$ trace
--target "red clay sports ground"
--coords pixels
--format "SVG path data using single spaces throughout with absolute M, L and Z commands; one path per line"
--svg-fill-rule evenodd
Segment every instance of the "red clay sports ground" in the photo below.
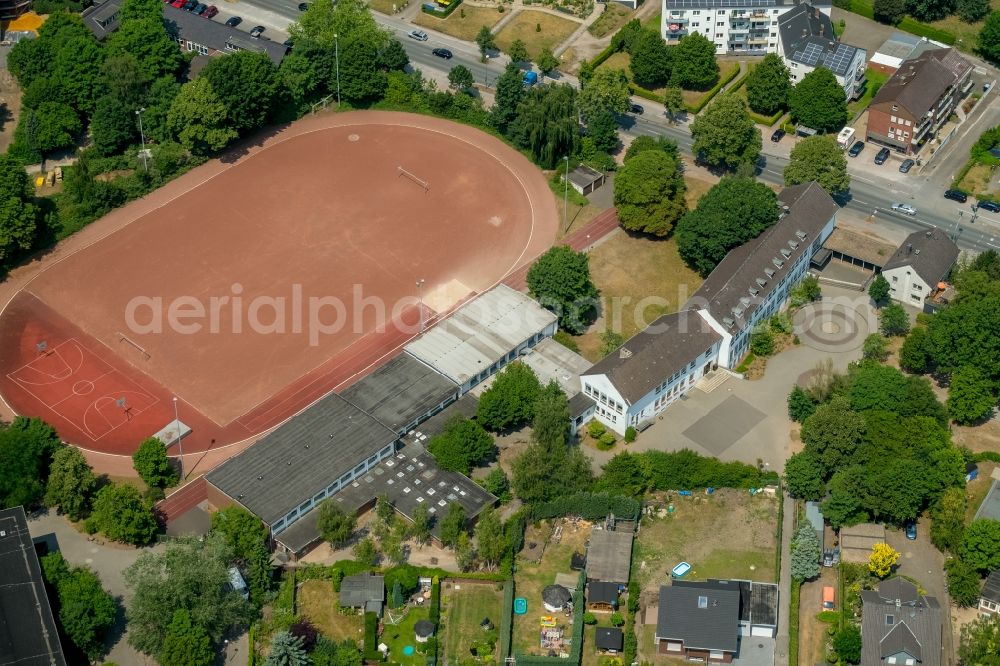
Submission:
M 400 113 L 364 112 L 311 117 L 285 129 L 235 161 L 212 161 L 88 227 L 43 259 L 10 275 L 0 325 L 0 391 L 12 412 L 44 418 L 68 441 L 94 453 L 130 455 L 140 441 L 172 422 L 175 395 L 181 420 L 193 429 L 183 442 L 185 455 L 248 440 L 278 424 L 331 389 L 346 385 L 395 351 L 427 324 L 521 268 L 553 243 L 559 216 L 546 180 L 528 160 L 499 141 L 472 128 L 437 119 Z

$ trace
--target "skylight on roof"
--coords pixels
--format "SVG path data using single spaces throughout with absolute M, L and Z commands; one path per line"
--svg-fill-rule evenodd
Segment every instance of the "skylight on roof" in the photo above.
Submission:
M 704 609 L 708 607 L 708 596 L 698 596 L 698 609 Z

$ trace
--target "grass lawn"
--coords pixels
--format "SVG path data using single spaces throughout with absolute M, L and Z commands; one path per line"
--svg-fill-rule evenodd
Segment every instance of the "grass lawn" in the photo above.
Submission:
M 414 625 L 418 620 L 428 618 L 429 610 L 425 607 L 414 607 L 409 610 L 403 620 L 397 625 L 385 625 L 384 631 L 379 641 L 389 647 L 388 658 L 390 662 L 404 666 L 426 666 L 426 656 L 419 649 L 423 649 L 423 645 L 415 641 Z M 403 651 L 406 646 L 412 646 L 414 650 L 412 655 L 406 656 Z
M 963 179 L 960 185 L 961 190 L 971 193 L 985 193 L 989 192 L 989 186 L 992 180 L 994 167 L 982 164 L 975 164 L 969 171 Z
M 699 494 L 689 498 L 674 497 L 665 503 L 672 503 L 675 509 L 672 515 L 644 518 L 633 551 L 632 575 L 648 597 L 668 578 L 670 569 L 683 560 L 693 565 L 687 579 L 698 580 L 709 578 L 738 578 L 769 582 L 777 580 L 774 568 L 777 521 L 777 500 L 762 494 L 752 497 L 745 490 L 721 489 L 711 496 Z
M 588 28 L 588 32 L 597 38 L 601 38 L 616 31 L 622 26 L 629 21 L 633 13 L 629 8 L 621 4 L 612 2 L 605 4 L 605 9 L 599 18 Z
M 527 600 L 528 612 L 523 615 L 514 615 L 512 643 L 516 652 L 539 654 L 540 617 L 549 614 L 542 605 L 541 592 L 547 586 L 553 584 L 556 573 L 570 573 L 577 575 L 570 568 L 571 555 L 575 551 L 585 552 L 584 544 L 591 532 L 589 523 L 582 521 L 578 523 L 564 523 L 561 538 L 558 543 L 548 539 L 540 562 L 534 563 L 519 559 L 515 576 L 515 597 L 523 597 Z M 563 614 L 556 614 L 557 618 L 565 627 L 567 635 L 572 633 L 572 617 L 567 617 Z
M 444 19 L 437 18 L 420 11 L 412 22 L 417 25 L 434 29 L 463 40 L 472 41 L 483 25 L 492 28 L 503 16 L 493 8 L 466 6 L 462 6 Z
M 630 65 L 630 55 L 624 52 L 617 52 L 610 57 L 598 68 L 617 69 L 624 70 L 629 81 L 633 80 Z M 696 91 L 682 90 L 682 97 L 685 104 L 691 106 L 697 105 L 709 91 Z M 720 78 L 724 78 L 733 70 L 739 70 L 739 61 L 728 60 L 719 62 Z M 665 92 L 665 87 L 660 87 L 649 91 L 661 98 Z
M 661 14 L 661 10 L 657 9 L 656 11 L 644 20 L 642 22 L 643 27 L 651 29 L 657 32 L 660 32 Z
M 968 501 L 965 520 L 966 524 L 971 523 L 980 505 L 990 489 L 992 482 L 991 476 L 992 470 L 996 467 L 996 463 L 988 462 L 982 462 L 978 464 L 979 471 L 977 478 L 967 484 L 966 488 Z
M 868 107 L 878 88 L 888 80 L 889 75 L 869 68 L 866 72 L 866 76 L 867 82 L 864 94 L 859 99 L 848 104 L 848 108 L 851 118 L 855 118 Z
M 494 625 L 494 637 L 500 624 L 500 617 L 503 607 L 503 593 L 497 590 L 495 584 L 455 583 L 444 582 L 442 586 L 442 621 L 445 633 L 443 643 L 445 651 L 442 663 L 457 663 L 469 658 L 469 647 L 478 641 L 487 638 L 488 634 L 481 628 L 480 623 L 485 618 L 489 618 Z
M 532 60 L 535 60 L 543 48 L 547 47 L 553 50 L 565 41 L 579 26 L 579 22 L 538 11 L 524 10 L 507 23 L 496 36 L 495 41 L 500 50 L 506 52 L 512 43 L 518 39 L 523 41 Z M 537 30 L 535 26 L 540 26 L 541 30 Z
M 390 15 L 394 13 L 394 5 L 397 12 L 403 8 L 403 0 L 368 0 L 368 4 L 370 8 L 381 13 Z
M 954 14 L 938 21 L 931 22 L 927 25 L 953 33 L 957 39 L 955 47 L 971 53 L 977 44 L 977 38 L 986 20 L 970 24 L 962 20 L 958 15 Z M 992 11 L 1000 11 L 1000 0 L 991 0 L 990 4 Z
M 354 640 L 360 644 L 363 637 L 363 617 L 359 615 L 345 615 L 340 612 L 338 592 L 333 591 L 331 582 L 322 580 L 307 580 L 300 585 L 297 594 L 297 606 L 300 615 L 309 619 L 321 633 L 333 640 L 340 641 L 346 638 Z

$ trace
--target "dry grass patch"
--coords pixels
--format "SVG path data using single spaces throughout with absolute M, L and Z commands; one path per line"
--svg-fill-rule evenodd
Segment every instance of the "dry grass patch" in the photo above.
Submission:
M 966 524 L 971 523 L 976 513 L 989 491 L 992 485 L 991 474 L 997 463 L 987 462 L 978 463 L 979 471 L 977 478 L 966 485 L 966 492 L 968 500 L 965 520 Z
M 634 12 L 627 7 L 621 4 L 612 2 L 604 4 L 604 10 L 601 15 L 588 29 L 588 32 L 595 37 L 602 38 L 616 31 L 622 26 L 630 20 Z
M 299 615 L 309 619 L 318 630 L 332 640 L 338 641 L 350 639 L 360 643 L 363 635 L 363 617 L 359 615 L 345 615 L 340 612 L 339 603 L 339 594 L 334 591 L 330 581 L 315 579 L 302 582 L 297 591 L 296 603 Z
M 391 15 L 400 11 L 404 8 L 404 0 L 368 0 L 368 4 L 370 8 L 384 14 Z
M 479 623 L 486 617 L 498 628 L 501 623 L 500 616 L 503 606 L 503 593 L 497 590 L 495 584 L 460 583 L 460 585 L 446 580 L 442 585 L 442 622 L 445 627 L 445 650 L 443 663 L 457 663 L 467 659 L 469 647 L 487 636 Z
M 497 45 L 500 50 L 506 52 L 512 43 L 518 39 L 523 41 L 532 60 L 536 59 L 543 48 L 548 48 L 554 51 L 562 43 L 579 27 L 580 22 L 542 12 L 530 10 L 524 10 L 519 13 L 499 31 L 495 39 Z
M 461 6 L 447 17 L 443 19 L 432 16 L 422 12 L 418 13 L 413 23 L 420 26 L 427 27 L 466 41 L 472 41 L 483 25 L 491 28 L 503 17 L 494 8 L 466 6 Z
M 986 193 L 990 191 L 990 185 L 994 170 L 993 166 L 982 164 L 976 164 L 968 172 L 960 184 L 960 189 L 970 193 Z
M 1000 423 L 996 418 L 979 426 L 952 426 L 953 437 L 956 443 L 967 447 L 974 452 L 990 451 L 1000 453 Z

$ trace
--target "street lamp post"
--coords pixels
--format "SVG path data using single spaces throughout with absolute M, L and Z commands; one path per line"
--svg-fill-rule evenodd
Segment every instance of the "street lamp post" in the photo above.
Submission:
M 419 310 L 419 330 L 421 334 L 424 329 L 423 303 L 422 298 L 422 288 L 425 282 L 425 279 L 420 279 L 415 282 L 418 292 Z
M 175 436 L 176 436 L 179 449 L 180 478 L 182 482 L 184 478 L 183 467 L 183 451 L 182 444 L 181 427 L 178 414 L 178 399 L 175 395 L 173 398 L 173 403 L 175 415 Z
M 142 122 L 142 114 L 145 110 L 145 108 L 140 108 L 134 112 L 138 118 L 142 147 L 141 154 L 145 170 L 148 172 L 148 166 L 145 148 L 144 133 Z
M 490 55 L 486 54 L 483 61 L 484 63 L 484 87 L 489 88 L 488 81 L 488 66 Z
M 337 97 L 337 104 L 339 109 L 341 103 L 340 85 L 339 70 L 339 42 L 338 35 L 334 33 L 335 45 L 335 51 L 336 73 Z
M 565 233 L 567 229 L 567 219 L 568 197 L 568 155 L 564 157 L 565 166 L 564 173 L 564 203 L 563 226 L 563 233 Z

